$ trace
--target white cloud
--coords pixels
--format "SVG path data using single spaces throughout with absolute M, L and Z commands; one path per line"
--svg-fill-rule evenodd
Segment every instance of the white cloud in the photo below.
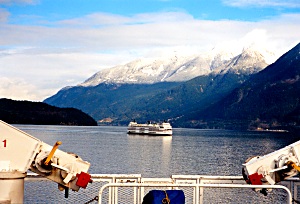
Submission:
M 243 23 L 231 21 L 203 21 L 194 19 L 190 16 L 184 13 L 166 13 L 166 17 L 162 19 L 163 13 L 156 13 L 152 14 L 137 15 L 121 24 L 106 26 L 101 26 L 97 27 L 98 24 L 88 26 L 83 29 L 81 26 L 61 27 L 22 26 L 14 25 L 2 25 L 0 28 L 0 45 L 11 45 L 39 47 L 57 47 L 76 48 L 81 50 L 98 51 L 102 52 L 109 50 L 139 49 L 159 46 L 160 47 L 179 46 L 191 44 L 197 44 L 201 45 L 203 39 L 206 43 L 212 43 L 216 41 L 244 34 L 248 23 Z M 229 29 L 234 28 L 235 30 L 237 26 L 243 26 L 236 32 L 230 32 Z M 79 23 L 86 21 L 86 16 L 81 20 L 78 19 Z M 98 16 L 94 15 L 96 21 L 98 21 Z M 218 35 L 221 33 L 232 35 Z M 114 22 L 119 21 L 114 18 Z M 118 22 L 124 22 L 123 19 Z
M 16 78 L 10 77 L 11 78 L 4 77 L 0 77 L 0 98 L 8 98 L 16 100 L 22 100 L 29 99 L 34 101 L 36 100 L 40 100 L 39 89 L 33 85 L 28 82 L 27 82 L 20 78 Z
M 288 30 L 299 31 L 300 14 L 296 14 L 284 15 L 279 18 L 267 20 L 259 22 L 248 22 L 224 20 L 220 21 L 216 21 L 198 20 L 185 13 L 177 12 L 170 13 L 158 13 L 142 14 L 130 17 L 126 17 L 106 14 L 96 14 L 88 15 L 78 19 L 70 19 L 63 22 L 61 21 L 51 27 L 35 26 L 0 25 L 0 44 L 3 46 L 17 45 L 23 47 L 41 47 L 45 50 L 49 49 L 52 50 L 62 52 L 73 50 L 80 52 L 98 52 L 102 53 L 111 52 L 118 52 L 126 50 L 134 51 L 141 49 L 147 49 L 189 46 L 192 45 L 204 49 L 215 44 L 232 39 L 237 39 L 242 37 L 254 29 L 265 29 L 268 35 L 282 35 L 282 39 L 297 38 L 299 32 L 294 33 L 287 33 L 280 29 L 283 27 Z M 89 22 L 86 25 L 82 22 Z M 68 22 L 68 26 L 63 26 Z
M 90 27 L 98 27 L 103 26 L 116 25 L 125 24 L 129 22 L 130 22 L 130 18 L 128 17 L 123 16 L 114 14 L 104 13 L 92 13 L 94 14 L 90 14 L 83 17 L 71 19 L 62 20 L 58 22 L 57 23 L 63 26 L 72 26 L 79 27 L 77 26 Z
M 43 50 L 31 48 L 22 48 L 18 49 L 12 49 L 8 51 L 4 51 L 0 52 L 0 77 L 0 98 L 10 98 L 18 100 L 28 100 L 41 101 L 50 96 L 55 94 L 58 90 L 66 86 L 73 86 L 84 81 L 102 68 L 110 67 L 115 65 L 115 63 L 120 64 L 125 62 L 131 57 L 125 54 L 127 53 L 119 53 L 119 56 L 110 54 L 69 52 L 63 52 L 63 51 L 55 53 L 48 50 Z
M 286 1 L 278 0 L 223 0 L 223 3 L 231 6 L 238 7 L 246 7 L 250 6 L 257 7 L 279 7 L 296 8 L 300 8 L 300 4 L 299 0 L 284 0 Z
M 3 81 L 0 85 L 0 98 L 9 93 L 13 97 L 23 96 L 25 100 L 42 100 L 49 96 L 54 94 L 63 87 L 80 83 L 101 69 L 124 63 L 143 56 L 152 57 L 160 56 L 164 53 L 171 51 L 186 52 L 196 52 L 206 51 L 223 42 L 230 42 L 231 46 L 246 44 L 252 41 L 264 42 L 267 47 L 280 52 L 286 51 L 300 41 L 300 14 L 290 14 L 258 22 L 234 21 L 229 20 L 215 21 L 199 20 L 186 13 L 180 12 L 168 12 L 166 13 L 151 13 L 132 16 L 124 16 L 105 14 L 101 13 L 88 15 L 81 18 L 72 19 L 51 23 L 51 26 L 32 26 L 0 24 L 0 77 L 17 78 L 16 82 Z M 10 89 L 19 90 L 20 94 L 13 91 L 4 92 L 7 88 L 2 88 L 6 83 L 10 84 Z M 22 86 L 27 87 L 24 91 Z

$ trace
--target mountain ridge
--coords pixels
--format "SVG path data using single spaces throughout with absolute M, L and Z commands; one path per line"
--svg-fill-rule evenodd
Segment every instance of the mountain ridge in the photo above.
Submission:
M 176 72 L 184 75 L 190 72 L 183 72 L 184 69 L 197 69 L 202 70 L 203 67 L 211 69 L 209 73 L 194 77 L 187 81 L 178 80 L 180 82 L 161 81 L 166 78 L 166 72 L 160 75 L 162 78 L 151 77 L 148 81 L 143 79 L 143 83 L 132 83 L 131 73 L 138 71 L 145 74 L 144 66 L 138 67 L 134 61 L 125 70 L 125 74 L 121 72 L 124 66 L 119 66 L 115 69 L 106 70 L 108 75 L 103 71 L 98 72 L 92 77 L 85 81 L 85 85 L 81 84 L 77 86 L 64 88 L 54 95 L 46 99 L 44 102 L 60 107 L 75 107 L 89 114 L 98 121 L 113 121 L 109 124 L 120 125 L 125 125 L 132 119 L 142 120 L 146 121 L 155 114 L 155 120 L 161 120 L 178 118 L 183 117 L 185 111 L 193 111 L 200 107 L 203 109 L 219 100 L 239 85 L 249 78 L 249 76 L 267 66 L 263 56 L 256 51 L 250 49 L 246 49 L 238 55 L 231 57 L 228 55 L 220 55 L 220 52 L 216 52 L 213 56 L 212 61 L 198 64 L 199 58 L 192 57 L 190 61 L 179 60 L 176 62 L 167 63 L 180 64 L 170 73 L 171 68 L 167 70 L 170 78 L 176 76 Z M 117 74 L 114 81 L 102 80 L 113 78 L 114 74 Z M 161 69 L 161 64 L 157 63 L 155 67 Z M 157 83 L 150 83 L 152 79 L 156 79 Z M 149 72 L 153 67 L 146 66 Z M 138 62 L 139 66 L 143 62 L 139 60 Z M 154 71 L 148 73 L 155 75 Z
M 282 56 L 276 61 L 260 72 L 251 76 L 248 80 L 239 87 L 234 90 L 230 94 L 208 109 L 204 111 L 200 111 L 194 114 L 198 115 L 197 120 L 202 121 L 204 120 L 214 124 L 216 120 L 238 121 L 236 120 L 245 121 L 244 128 L 253 129 L 260 128 L 258 122 L 254 121 L 264 121 L 264 128 L 270 129 L 279 126 L 287 126 L 292 124 L 294 126 L 299 124 L 300 96 L 300 43 Z
M 95 86 L 101 83 L 147 83 L 151 84 L 161 82 L 178 82 L 187 81 L 198 76 L 207 75 L 214 73 L 218 74 L 219 73 L 231 71 L 234 72 L 248 72 L 247 74 L 255 73 L 261 70 L 267 66 L 265 58 L 259 51 L 251 47 L 250 47 L 237 54 L 234 54 L 230 52 L 220 51 L 213 51 L 199 55 L 187 56 L 184 57 L 174 56 L 166 58 L 150 59 L 138 59 L 124 65 L 120 65 L 99 71 L 78 86 Z M 237 62 L 242 61 L 244 62 Z

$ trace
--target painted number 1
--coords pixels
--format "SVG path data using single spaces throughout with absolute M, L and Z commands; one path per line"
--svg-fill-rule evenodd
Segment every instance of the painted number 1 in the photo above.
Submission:
M 4 143 L 4 147 L 6 147 L 6 140 L 1 141 Z

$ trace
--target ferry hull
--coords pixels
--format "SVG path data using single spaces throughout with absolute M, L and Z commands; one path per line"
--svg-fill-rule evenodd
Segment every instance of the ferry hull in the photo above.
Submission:
M 143 135 L 158 136 L 172 136 L 172 132 L 148 132 L 132 131 L 128 131 L 127 134 L 136 135 Z

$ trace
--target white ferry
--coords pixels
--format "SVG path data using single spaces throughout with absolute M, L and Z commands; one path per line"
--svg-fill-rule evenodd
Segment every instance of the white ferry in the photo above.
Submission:
M 169 123 L 165 121 L 160 123 L 151 123 L 149 120 L 147 123 L 143 124 L 139 124 L 135 121 L 133 121 L 129 123 L 128 127 L 127 134 L 138 134 L 147 135 L 166 136 L 171 136 L 172 134 L 172 127 Z

